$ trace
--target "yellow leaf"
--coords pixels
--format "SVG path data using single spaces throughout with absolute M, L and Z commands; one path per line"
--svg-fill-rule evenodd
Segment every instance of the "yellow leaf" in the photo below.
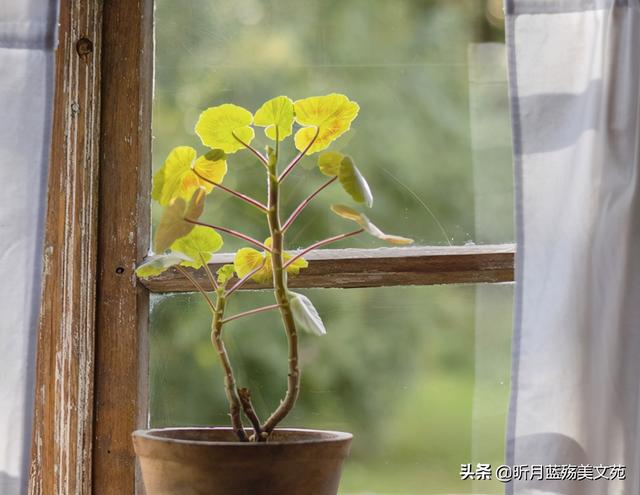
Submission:
M 282 141 L 292 133 L 292 128 L 294 115 L 293 110 L 293 103 L 287 96 L 279 96 L 264 103 L 257 111 L 254 116 L 254 124 L 258 126 L 265 127 L 265 135 L 274 141 L 276 138 L 276 125 L 278 129 L 278 140 Z
M 193 172 L 194 166 L 202 176 L 217 183 L 221 183 L 228 169 L 223 155 L 221 159 L 212 160 L 205 155 L 196 159 L 197 154 L 194 148 L 186 146 L 178 146 L 171 151 L 163 165 L 154 176 L 153 183 L 152 198 L 162 205 L 167 205 L 176 198 L 181 198 L 188 200 L 196 189 L 202 186 L 209 192 L 213 189 L 213 185 L 200 178 Z
M 392 244 L 401 245 L 411 244 L 415 241 L 411 239 L 399 236 L 386 234 L 383 232 L 376 226 L 363 214 L 345 205 L 331 205 L 331 210 L 335 213 L 343 218 L 353 221 L 360 225 L 367 233 L 377 238 Z
M 321 172 L 325 175 L 332 177 L 338 176 L 340 169 L 341 163 L 344 157 L 344 155 L 338 152 L 330 151 L 320 154 L 318 160 L 318 166 Z
M 174 241 L 171 247 L 171 251 L 182 253 L 191 259 L 181 262 L 181 265 L 198 269 L 203 266 L 203 259 L 205 263 L 210 261 L 212 254 L 220 249 L 223 245 L 223 241 L 220 235 L 214 230 L 208 227 L 202 226 L 195 226 L 188 234 Z
M 317 132 L 317 138 L 305 154 L 309 155 L 327 148 L 331 142 L 350 129 L 351 123 L 357 116 L 359 109 L 358 103 L 349 100 L 345 95 L 333 93 L 325 96 L 316 96 L 298 100 L 294 103 L 295 119 L 303 128 L 298 131 L 295 136 L 295 145 L 298 150 L 302 151 L 310 144 Z
M 256 250 L 251 248 L 241 248 L 236 253 L 234 260 L 234 264 L 235 270 L 239 278 L 243 278 L 252 271 L 256 269 L 265 262 L 265 258 L 263 254 Z M 265 283 L 269 281 L 268 275 L 265 270 L 267 267 L 266 265 L 250 278 L 259 283 Z
M 209 181 L 221 184 L 227 172 L 227 164 L 225 158 L 217 159 L 211 159 L 209 153 L 198 158 L 193 165 L 192 175 L 197 179 L 197 187 L 204 187 L 209 194 L 215 186 L 207 181 Z M 198 174 L 197 176 L 194 171 Z
M 183 198 L 175 198 L 165 209 L 162 215 L 157 228 L 154 241 L 154 247 L 156 252 L 161 253 L 167 249 L 178 239 L 188 234 L 195 226 L 183 219 L 188 218 L 196 221 L 202 213 L 204 206 L 204 199 L 206 192 L 203 188 L 198 188 L 193 194 L 191 199 L 188 205 Z
M 244 147 L 238 140 L 238 139 L 249 145 L 254 137 L 254 131 L 250 126 L 253 119 L 252 114 L 247 110 L 241 107 L 231 104 L 224 104 L 219 106 L 209 108 L 202 112 L 196 125 L 195 130 L 204 145 L 213 148 L 221 149 L 227 153 L 233 153 Z
M 272 281 L 273 273 L 271 263 L 271 253 L 262 253 L 251 248 L 242 248 L 236 254 L 234 261 L 236 272 L 240 279 L 264 263 L 264 265 L 250 278 L 258 283 L 266 284 Z M 302 258 L 299 258 L 287 267 L 286 272 L 291 275 L 297 275 L 301 269 L 308 267 L 308 262 Z M 294 256 L 286 252 L 282 255 L 285 263 Z M 271 247 L 271 238 L 267 238 L 264 243 L 267 247 Z

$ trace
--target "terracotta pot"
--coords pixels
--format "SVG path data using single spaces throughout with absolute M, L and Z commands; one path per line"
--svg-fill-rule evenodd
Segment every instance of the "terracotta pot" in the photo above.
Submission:
M 327 431 L 292 429 L 276 429 L 267 443 L 239 443 L 230 428 L 167 428 L 163 429 L 140 430 L 133 433 L 134 448 L 141 464 L 143 478 L 147 495 L 336 495 L 339 483 L 342 464 L 349 452 L 352 435 L 348 433 Z

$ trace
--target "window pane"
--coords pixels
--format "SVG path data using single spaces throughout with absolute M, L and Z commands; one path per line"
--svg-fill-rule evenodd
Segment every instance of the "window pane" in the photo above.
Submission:
M 300 401 L 285 424 L 299 427 L 337 429 L 354 433 L 355 437 L 351 456 L 344 470 L 341 494 L 392 494 L 421 495 L 449 493 L 502 493 L 504 487 L 493 481 L 460 481 L 460 463 L 503 463 L 504 428 L 509 385 L 512 285 L 405 287 L 369 289 L 317 289 L 302 291 L 313 300 L 329 332 L 324 336 L 301 335 L 302 387 Z M 154 295 L 151 316 L 151 426 L 182 425 L 227 425 L 228 419 L 220 367 L 209 340 L 210 312 L 198 295 Z M 264 417 L 277 405 L 284 391 L 286 380 L 286 341 L 276 312 L 237 320 L 227 327 L 225 339 L 237 371 L 240 386 L 250 387 L 258 412 Z M 228 314 L 271 303 L 274 297 L 268 292 L 248 292 L 232 297 Z
M 154 109 L 154 164 L 157 170 L 172 147 L 187 144 L 205 152 L 192 128 L 201 110 L 230 101 L 254 111 L 263 101 L 283 93 L 295 98 L 340 91 L 361 104 L 361 111 L 352 131 L 337 141 L 333 147 L 351 154 L 371 185 L 375 197 L 371 218 L 384 230 L 411 237 L 424 244 L 512 241 L 512 176 L 503 29 L 498 18 L 501 2 L 473 0 L 348 0 L 195 0 L 187 2 L 156 0 L 156 79 Z M 327 204 L 348 199 L 336 185 L 311 204 L 289 234 L 288 245 L 291 249 L 350 228 L 327 213 Z M 210 195 L 204 219 L 232 227 L 239 227 L 261 239 L 267 236 L 259 213 L 221 192 Z M 225 184 L 263 199 L 263 174 L 253 155 L 243 151 L 232 156 Z M 315 168 L 315 156 L 306 159 L 287 182 L 284 195 L 285 210 L 290 210 L 323 179 Z M 366 237 L 346 240 L 338 246 L 370 247 L 377 244 Z M 226 239 L 225 250 L 233 250 L 241 245 L 234 239 Z M 291 144 L 282 151 L 287 159 L 295 155 Z M 257 147 L 267 143 L 258 131 Z

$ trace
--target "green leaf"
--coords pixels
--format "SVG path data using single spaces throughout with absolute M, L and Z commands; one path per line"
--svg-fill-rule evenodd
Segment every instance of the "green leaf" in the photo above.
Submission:
M 414 242 L 412 239 L 393 235 L 386 234 L 377 227 L 363 214 L 345 205 L 331 205 L 331 210 L 340 217 L 353 221 L 360 225 L 368 234 L 392 244 L 401 245 L 410 244 Z
M 169 254 L 163 254 L 151 256 L 142 264 L 136 269 L 135 273 L 139 278 L 144 279 L 159 275 L 171 267 L 190 260 L 185 256 L 179 253 L 171 253 Z
M 258 126 L 265 127 L 265 133 L 268 138 L 276 141 L 276 125 L 278 129 L 278 140 L 281 141 L 291 135 L 294 116 L 293 103 L 287 96 L 278 96 L 264 103 L 255 113 L 253 123 Z
M 345 156 L 341 153 L 333 151 L 328 151 L 319 155 L 318 162 L 318 166 L 321 172 L 325 175 L 332 177 L 338 176 L 340 171 L 341 162 Z
M 346 156 L 342 159 L 339 171 L 339 180 L 344 190 L 358 203 L 362 203 L 371 208 L 373 201 L 372 193 L 368 184 L 350 157 Z
M 326 329 L 316 309 L 310 300 L 305 296 L 301 294 L 289 291 L 291 312 L 297 327 L 308 332 L 321 336 L 326 334 Z
M 227 153 L 233 153 L 245 147 L 238 140 L 238 139 L 249 145 L 255 135 L 254 131 L 250 126 L 253 120 L 251 112 L 239 106 L 231 104 L 224 104 L 215 107 L 211 107 L 202 112 L 195 127 L 195 131 L 200 138 L 203 144 L 211 148 L 220 149 Z
M 220 286 L 224 287 L 231 278 L 233 278 L 235 272 L 235 268 L 233 264 L 224 264 L 217 272 L 217 281 Z
M 182 262 L 181 265 L 198 269 L 203 266 L 203 259 L 205 264 L 210 261 L 213 253 L 217 251 L 222 247 L 223 243 L 222 237 L 214 230 L 208 227 L 200 226 L 195 226 L 188 234 L 174 241 L 171 247 L 171 251 L 182 253 L 191 259 Z

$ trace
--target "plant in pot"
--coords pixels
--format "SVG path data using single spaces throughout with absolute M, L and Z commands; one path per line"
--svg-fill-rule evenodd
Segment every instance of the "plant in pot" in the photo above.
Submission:
M 156 253 L 137 268 L 140 279 L 155 276 L 173 267 L 182 273 L 203 296 L 212 313 L 211 341 L 222 366 L 231 426 L 211 428 L 171 428 L 137 431 L 133 435 L 135 449 L 141 464 L 147 494 L 194 494 L 335 495 L 338 488 L 341 465 L 348 452 L 352 436 L 348 433 L 281 428 L 276 428 L 294 407 L 299 391 L 301 375 L 298 347 L 299 331 L 305 330 L 318 335 L 326 334 L 323 322 L 309 299 L 288 289 L 287 280 L 309 265 L 303 256 L 316 249 L 365 232 L 391 244 L 409 244 L 413 240 L 383 233 L 363 214 L 346 205 L 330 205 L 333 213 L 358 225 L 356 229 L 317 242 L 303 249 L 285 252 L 286 233 L 306 206 L 327 187 L 338 182 L 353 202 L 372 207 L 371 190 L 351 158 L 335 151 L 325 151 L 334 140 L 349 130 L 359 111 L 359 105 L 340 93 L 301 99 L 294 102 L 284 95 L 265 102 L 254 114 L 239 106 L 226 104 L 206 109 L 199 118 L 194 130 L 209 151 L 199 157 L 194 148 L 186 146 L 175 147 L 154 177 L 152 198 L 165 207 L 153 239 Z M 249 389 L 238 386 L 223 339 L 223 329 L 228 322 L 267 311 L 279 311 L 288 343 L 287 380 L 285 396 L 269 417 L 260 419 L 252 403 Z M 230 194 L 261 212 L 269 237 L 262 241 L 236 230 L 200 221 L 206 196 L 212 192 Z M 304 157 L 319 153 L 317 165 L 326 179 L 282 221 L 281 192 L 290 173 Z M 266 202 L 261 201 L 222 185 L 227 169 L 227 156 L 241 150 L 251 152 L 256 157 L 256 172 L 265 174 Z M 232 315 L 227 314 L 227 304 L 249 280 L 273 285 L 274 304 Z M 244 247 L 236 251 L 233 264 L 223 265 L 214 274 L 208 264 L 213 253 L 222 248 L 222 235 L 237 237 L 253 247 Z M 284 141 L 293 134 L 295 124 L 294 146 L 300 152 L 285 166 L 279 165 L 279 151 Z M 256 133 L 252 126 L 263 127 L 267 138 L 273 142 L 263 153 L 251 145 Z M 209 282 L 203 285 L 190 269 L 203 269 Z

